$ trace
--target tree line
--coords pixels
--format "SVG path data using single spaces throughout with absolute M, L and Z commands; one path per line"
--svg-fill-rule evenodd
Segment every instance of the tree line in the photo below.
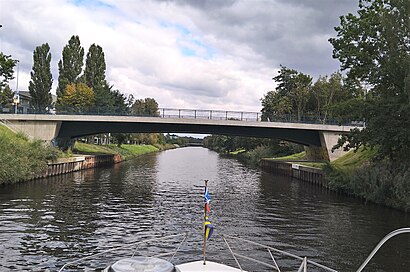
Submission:
M 289 68 L 282 66 L 278 74 L 273 79 L 277 84 L 276 89 L 267 93 L 261 100 L 262 104 L 262 119 L 267 120 L 278 120 L 292 114 L 295 119 L 300 121 L 304 118 L 309 117 L 315 121 L 325 123 L 331 119 L 341 124 L 347 120 L 361 121 L 366 126 L 362 129 L 355 129 L 349 134 L 343 136 L 335 148 L 356 149 L 362 147 L 376 149 L 378 159 L 388 159 L 402 163 L 407 163 L 410 152 L 410 20 L 410 6 L 407 0 L 360 0 L 357 15 L 349 14 L 340 17 L 340 26 L 335 27 L 338 36 L 329 40 L 333 47 L 333 58 L 340 60 L 342 73 L 337 72 L 329 76 L 323 76 L 313 83 L 311 76 Z
M 154 116 L 158 115 L 158 104 L 154 98 L 136 99 L 131 95 L 127 97 L 121 92 L 108 83 L 106 79 L 106 68 L 105 55 L 102 47 L 96 44 L 91 45 L 85 57 L 85 66 L 84 61 L 85 50 L 81 45 L 79 36 L 73 35 L 64 47 L 62 51 L 62 57 L 58 63 L 59 76 L 58 77 L 58 84 L 56 92 L 57 96 L 57 100 L 54 104 L 52 100 L 51 90 L 53 82 L 53 77 L 51 71 L 51 58 L 50 47 L 48 43 L 37 46 L 33 52 L 33 62 L 29 87 L 31 112 L 36 113 L 45 113 L 55 110 L 60 113 L 97 114 L 118 114 L 122 115 L 129 114 L 149 116 Z M 17 60 L 13 60 L 10 56 L 6 55 L 1 52 L 0 57 L 1 78 L 0 85 L 0 103 L 2 107 L 10 107 L 13 102 L 14 93 L 8 84 L 10 80 L 14 79 L 14 70 Z
M 284 120 L 299 122 L 330 123 L 328 122 L 339 123 L 345 121 L 343 117 L 339 112 L 336 106 L 340 103 L 355 98 L 362 97 L 364 93 L 362 88 L 349 84 L 348 80 L 342 76 L 341 72 L 336 72 L 330 75 L 320 76 L 313 84 L 313 78 L 309 75 L 281 65 L 277 76 L 272 78 L 277 84 L 277 89 L 267 92 L 261 100 L 262 108 L 262 120 L 267 121 L 286 121 Z

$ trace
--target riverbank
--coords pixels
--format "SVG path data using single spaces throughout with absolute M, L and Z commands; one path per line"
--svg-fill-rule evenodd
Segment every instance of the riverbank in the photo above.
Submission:
M 356 152 L 352 151 L 332 162 L 314 162 L 306 161 L 305 151 L 288 156 L 272 158 L 261 158 L 257 165 L 267 171 L 281 175 L 287 176 L 312 183 L 317 184 L 333 191 L 360 198 L 366 201 L 401 210 L 406 212 L 410 212 L 410 170 L 406 163 L 395 163 L 388 161 L 376 162 L 373 160 L 376 150 L 368 150 L 360 149 Z M 255 156 L 248 155 L 254 153 L 264 153 L 258 152 L 241 150 L 238 152 L 231 152 L 229 155 L 251 166 L 255 166 Z
M 27 138 L 24 134 L 14 132 L 4 125 L 0 124 L 0 185 L 10 184 L 42 177 L 52 176 L 104 165 L 109 165 L 137 157 L 143 154 L 155 152 L 168 149 L 177 148 L 172 144 L 140 145 L 130 145 L 124 144 L 119 147 L 115 145 L 94 145 L 77 142 L 75 145 L 74 150 L 64 153 L 56 148 L 44 145 L 41 141 L 31 140 Z
M 100 145 L 88 144 L 80 142 L 76 142 L 73 149 L 73 152 L 79 154 L 92 155 L 96 155 L 119 154 L 122 158 L 122 160 L 127 160 L 138 156 L 143 154 L 161 151 L 176 148 L 177 146 L 173 144 L 165 144 L 143 145 L 123 144 L 119 147 L 113 144 L 107 145 Z
M 43 178 L 78 171 L 85 169 L 94 168 L 104 166 L 108 166 L 137 157 L 144 154 L 161 151 L 162 150 L 171 149 L 177 146 L 169 144 L 147 145 L 134 145 L 124 144 L 119 147 L 115 145 L 101 145 L 87 144 L 79 142 L 76 142 L 73 150 L 75 153 L 69 158 L 60 158 L 52 162 L 48 162 L 48 168 L 34 178 Z
M 58 160 L 56 158 L 68 156 L 55 148 L 44 146 L 42 142 L 29 140 L 23 133 L 16 133 L 0 123 L 0 185 L 4 184 L 15 183 L 24 180 L 28 180 L 33 178 L 47 169 L 47 162 L 52 162 Z

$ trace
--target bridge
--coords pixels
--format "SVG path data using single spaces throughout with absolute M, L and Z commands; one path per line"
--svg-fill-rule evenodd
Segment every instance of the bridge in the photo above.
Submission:
M 130 116 L 77 115 L 33 114 L 1 114 L 0 119 L 13 130 L 23 132 L 30 137 L 53 143 L 61 147 L 67 147 L 77 138 L 92 135 L 107 133 L 165 133 L 169 132 L 209 134 L 267 138 L 276 138 L 304 145 L 309 148 L 314 157 L 320 160 L 334 160 L 343 154 L 343 150 L 330 151 L 336 143 L 340 135 L 347 133 L 356 126 L 343 126 L 327 124 L 298 123 L 294 120 L 282 120 L 278 122 L 260 122 L 260 113 L 220 111 L 160 109 L 158 116 L 154 117 Z

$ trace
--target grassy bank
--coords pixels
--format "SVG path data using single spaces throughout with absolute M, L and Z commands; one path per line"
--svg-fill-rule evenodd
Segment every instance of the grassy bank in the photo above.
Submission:
M 410 210 L 410 168 L 408 162 L 393 162 L 388 160 L 378 161 L 374 161 L 373 159 L 376 152 L 373 150 L 364 150 L 360 149 L 356 152 L 352 151 L 324 167 L 330 188 L 334 190 L 358 197 L 363 198 L 364 200 L 409 212 Z
M 331 163 L 316 163 L 304 162 L 299 164 L 320 168 L 325 171 L 329 186 L 333 190 L 364 199 L 364 200 L 410 212 L 410 168 L 407 162 L 393 162 L 386 160 L 377 162 L 373 160 L 377 150 L 365 150 L 361 147 L 357 152 L 351 151 Z M 282 157 L 275 159 L 282 160 L 294 160 L 301 157 L 300 153 L 293 156 Z
M 31 141 L 24 135 L 20 133 L 15 133 L 0 123 L 0 184 L 7 184 L 34 178 L 37 174 L 41 173 L 47 166 L 47 161 L 54 160 L 59 157 L 64 155 L 56 149 L 51 147 L 44 146 L 41 141 Z
M 73 152 L 83 154 L 92 154 L 96 155 L 101 154 L 119 154 L 126 160 L 143 154 L 155 152 L 162 150 L 171 149 L 176 147 L 170 144 L 160 145 L 161 144 L 151 145 L 138 145 L 122 144 L 121 147 L 116 147 L 118 146 L 112 144 L 110 145 L 99 145 L 89 144 L 78 142 L 76 142 L 74 148 Z

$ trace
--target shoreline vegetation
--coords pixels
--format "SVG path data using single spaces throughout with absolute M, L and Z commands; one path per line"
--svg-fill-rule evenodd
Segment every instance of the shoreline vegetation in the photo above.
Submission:
M 102 145 L 88 144 L 80 142 L 76 142 L 74 146 L 73 152 L 77 154 L 95 155 L 110 154 L 120 154 L 123 160 L 131 159 L 144 154 L 177 148 L 174 144 L 160 144 L 146 145 L 126 144 L 122 144 L 120 148 L 116 144 Z
M 351 151 L 331 163 L 303 161 L 307 158 L 304 151 L 288 155 L 273 155 L 268 146 L 258 146 L 248 150 L 241 148 L 231 151 L 216 150 L 217 152 L 234 157 L 251 166 L 257 167 L 262 158 L 292 162 L 316 168 L 323 170 L 331 190 L 364 199 L 364 200 L 409 212 L 410 208 L 410 170 L 402 165 L 397 165 L 387 160 L 377 161 L 372 160 L 378 151 L 360 148 L 356 151 Z M 0 157 L 0 185 L 10 184 L 32 179 L 47 168 L 47 163 L 56 161 L 60 158 L 65 158 L 75 156 L 73 152 L 80 155 L 120 154 L 123 160 L 131 159 L 140 155 L 175 148 L 179 145 L 167 143 L 163 144 L 144 145 L 122 144 L 120 148 L 116 144 L 104 145 L 87 144 L 77 141 L 72 151 L 64 153 L 55 148 L 44 145 L 41 141 L 31 140 L 23 134 L 14 132 L 5 126 L 0 124 L 0 149 L 2 153 Z M 292 148 L 288 148 L 285 153 L 289 153 Z
M 333 191 L 340 192 L 348 195 L 361 198 L 363 200 L 408 212 L 410 212 L 410 170 L 402 165 L 397 165 L 387 160 L 377 161 L 373 160 L 377 153 L 375 149 L 368 149 L 360 148 L 356 151 L 352 150 L 343 156 L 332 162 L 312 162 L 306 161 L 305 151 L 290 155 L 279 157 L 271 157 L 263 159 L 291 162 L 306 166 L 317 168 L 322 170 L 325 174 L 329 187 Z M 242 149 L 226 153 L 230 156 L 234 157 L 248 164 L 252 164 L 255 159 L 249 159 L 254 151 L 247 151 Z
M 4 125 L 0 124 L 0 150 L 2 151 L 0 157 L 0 186 L 30 180 L 34 178 L 48 167 L 48 162 L 55 162 L 60 158 L 75 157 L 75 155 L 92 155 L 115 154 L 119 154 L 123 160 L 128 160 L 144 154 L 176 148 L 177 145 L 168 143 L 162 144 L 144 145 L 122 144 L 120 148 L 116 144 L 104 145 L 98 145 L 76 142 L 73 151 L 70 150 L 65 153 L 56 148 L 44 145 L 41 140 L 32 140 L 23 134 L 14 132 Z

